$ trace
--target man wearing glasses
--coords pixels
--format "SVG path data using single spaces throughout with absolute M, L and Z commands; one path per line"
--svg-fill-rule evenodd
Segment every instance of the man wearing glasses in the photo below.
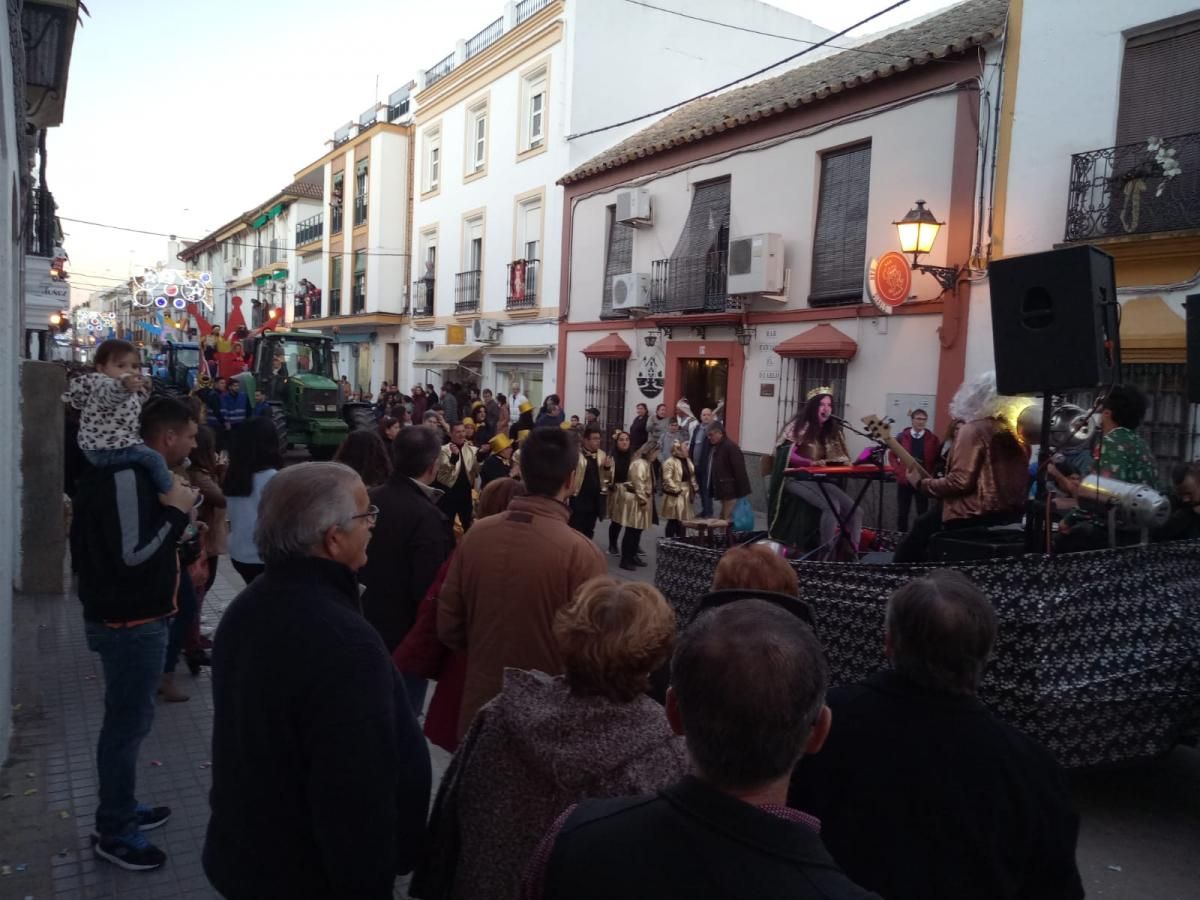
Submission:
M 357 571 L 364 566 L 378 513 L 357 473 L 339 463 L 307 463 L 283 469 L 265 488 L 260 505 L 256 542 L 266 568 L 228 607 L 215 636 L 213 656 L 213 736 L 211 814 L 203 855 L 204 869 L 213 886 L 226 898 L 295 897 L 392 897 L 394 876 L 410 871 L 424 828 L 430 790 L 430 760 L 403 684 L 378 633 L 360 612 Z

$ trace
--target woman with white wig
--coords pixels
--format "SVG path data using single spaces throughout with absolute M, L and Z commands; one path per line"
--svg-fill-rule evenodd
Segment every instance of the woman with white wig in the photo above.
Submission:
M 920 562 L 926 559 L 929 541 L 938 531 L 988 527 L 1019 521 L 1023 513 L 1028 487 L 1028 452 L 1010 426 L 1000 418 L 1005 401 L 998 395 L 994 371 L 987 371 L 963 383 L 950 404 L 950 414 L 962 422 L 949 455 L 945 476 L 938 478 L 927 477 L 914 470 L 908 471 L 908 480 L 916 490 L 941 501 L 941 522 L 929 516 L 919 519 L 897 550 L 895 562 Z

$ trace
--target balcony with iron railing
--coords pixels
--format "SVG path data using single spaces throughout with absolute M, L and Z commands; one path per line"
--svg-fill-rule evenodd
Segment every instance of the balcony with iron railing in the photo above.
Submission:
M 551 0 L 522 0 L 517 5 L 515 11 L 515 23 L 519 25 L 550 4 Z
M 413 283 L 412 304 L 412 317 L 434 317 L 435 280 L 432 276 L 417 280 Z
M 51 192 L 44 188 L 34 188 L 31 195 L 31 212 L 32 220 L 30 229 L 26 239 L 26 255 L 44 257 L 53 257 L 60 238 L 58 222 L 56 216 L 56 203 Z
M 426 71 L 425 82 L 426 88 L 430 87 L 450 73 L 455 64 L 455 53 L 450 53 Z
M 341 300 L 342 288 L 331 288 L 329 291 L 329 314 L 332 316 L 341 315 Z
M 1065 241 L 1085 241 L 1200 228 L 1200 132 L 1074 154 L 1072 158 L 1065 235 Z
M 323 225 L 324 219 L 323 214 L 318 214 L 298 223 L 295 234 L 295 244 L 299 246 L 321 240 L 323 235 Z
M 355 227 L 365 224 L 367 220 L 368 210 L 368 200 L 366 194 L 360 194 L 355 197 L 354 204 L 354 223 Z
M 504 33 L 503 24 L 502 16 L 491 23 L 465 42 L 465 59 L 470 59 L 481 52 L 501 37 Z
M 455 274 L 455 314 L 458 315 L 475 313 L 479 311 L 481 292 L 481 270 L 476 269 Z
M 722 250 L 695 257 L 683 257 L 654 260 L 651 267 L 650 308 L 653 313 L 676 312 L 723 312 L 730 308 L 727 286 L 727 252 Z
M 297 297 L 294 300 L 294 320 L 297 321 L 319 318 L 322 316 L 322 308 L 321 295 L 318 293 L 303 298 Z
M 365 310 L 366 304 L 365 285 L 357 285 L 352 288 L 351 303 L 351 314 L 362 314 Z
M 538 282 L 540 271 L 540 260 L 534 259 L 515 260 L 508 264 L 508 288 L 506 306 L 507 310 L 517 310 L 536 309 L 538 305 Z
M 343 230 L 343 207 L 340 205 L 333 205 L 331 208 L 331 234 L 340 234 Z

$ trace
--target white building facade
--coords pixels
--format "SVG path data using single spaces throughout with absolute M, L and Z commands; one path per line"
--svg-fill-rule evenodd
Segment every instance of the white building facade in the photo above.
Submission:
M 943 427 L 948 400 L 963 379 L 967 332 L 959 327 L 970 296 L 967 283 L 945 291 L 933 277 L 913 271 L 909 294 L 891 313 L 870 301 L 868 263 L 899 247 L 895 224 L 920 198 L 947 224 L 923 265 L 965 265 L 974 239 L 981 78 L 995 58 L 1006 5 L 1000 0 L 976 0 L 861 46 L 679 110 L 566 175 L 564 318 L 560 329 L 558 379 L 568 412 L 598 406 L 607 432 L 628 426 L 636 403 L 674 405 L 685 397 L 696 412 L 722 403 L 728 432 L 749 453 L 770 454 L 781 431 L 816 386 L 832 387 L 837 413 L 853 423 L 870 412 L 903 419 L 910 408 L 925 407 L 936 430 Z M 847 434 L 855 452 L 866 442 Z M 622 296 L 639 297 L 628 310 Z
M 659 11 L 614 0 L 526 0 L 504 6 L 501 16 L 418 76 L 414 116 L 415 150 L 411 351 L 408 384 L 470 380 L 506 392 L 514 382 L 535 404 L 558 389 L 558 321 L 564 313 L 561 266 L 563 191 L 557 180 L 575 165 L 639 127 L 635 122 L 613 129 L 605 127 L 710 88 L 756 64 L 794 53 L 795 42 L 716 27 L 674 15 L 669 10 L 739 22 L 749 28 L 815 42 L 829 34 L 810 22 L 753 0 L 726 3 L 665 1 Z
M 1009 45 L 1004 77 L 991 258 L 998 259 L 1089 243 L 1114 256 L 1121 315 L 1122 378 L 1140 386 L 1151 401 L 1143 431 L 1163 469 L 1200 454 L 1195 408 L 1187 403 L 1185 384 L 1185 298 L 1200 293 L 1200 91 L 1200 10 L 1188 0 L 1150 0 L 1136 5 L 1107 0 L 1046 3 L 1011 0 Z M 988 291 L 973 292 L 967 366 L 981 370 L 992 365 L 993 345 Z

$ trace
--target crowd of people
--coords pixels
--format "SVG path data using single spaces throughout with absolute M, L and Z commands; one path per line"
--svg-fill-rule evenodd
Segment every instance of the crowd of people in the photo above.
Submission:
M 686 897 L 1082 898 L 1075 853 L 1078 823 L 1061 773 L 1046 750 L 990 713 L 975 697 L 1000 627 L 988 598 L 965 575 L 942 569 L 904 584 L 888 599 L 882 639 L 889 665 L 863 683 L 831 689 L 819 630 L 822 598 L 806 590 L 787 561 L 760 543 L 724 553 L 694 621 L 682 622 L 655 587 L 612 578 L 593 529 L 606 515 L 625 568 L 638 567 L 638 540 L 657 515 L 675 523 L 719 499 L 723 507 L 748 493 L 744 461 L 715 410 L 639 410 L 605 452 L 595 410 L 575 428 L 554 397 L 536 414 L 526 398 L 507 429 L 501 399 L 466 388 L 463 416 L 448 420 L 442 392 L 429 408 L 409 410 L 402 402 L 380 409 L 378 428 L 350 435 L 335 461 L 284 465 L 270 420 L 253 417 L 240 428 L 225 460 L 199 399 L 147 398 L 119 343 L 105 350 L 97 378 L 68 395 L 84 412 L 93 467 L 77 490 L 71 544 L 90 648 L 100 654 L 105 676 L 105 712 L 97 752 L 99 799 L 93 842 L 97 857 L 134 872 L 161 867 L 167 855 L 145 836 L 169 821 L 170 809 L 137 801 L 138 747 L 153 726 L 155 693 L 183 700 L 171 676 L 178 657 L 212 669 L 214 717 L 211 811 L 202 861 L 211 884 L 226 898 L 392 898 L 396 876 L 412 873 L 409 895 L 422 898 Z M 788 454 L 808 462 L 840 459 L 826 398 L 813 395 Z M 196 613 L 225 551 L 247 586 L 230 605 L 206 648 Z M 1179 473 L 1189 519 L 1172 521 L 1186 531 L 1200 521 L 1200 470 Z M 943 448 L 915 418 L 906 448 L 934 467 Z M 454 754 L 433 801 L 429 742 Z M 948 472 L 956 470 L 958 448 L 975 443 L 968 419 L 950 446 Z M 1118 429 L 1125 415 L 1119 390 L 1103 406 Z M 913 490 L 951 503 L 921 477 Z M 466 419 L 492 431 L 481 445 Z M 100 404 L 118 425 L 101 428 Z

